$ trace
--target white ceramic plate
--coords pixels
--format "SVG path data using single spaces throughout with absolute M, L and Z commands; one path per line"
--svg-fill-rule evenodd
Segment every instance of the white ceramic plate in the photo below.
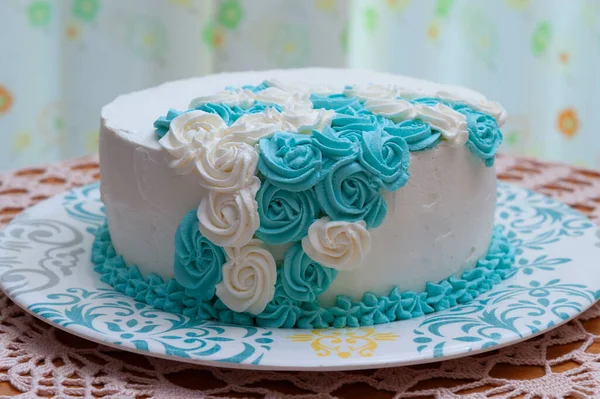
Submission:
M 517 274 L 469 304 L 415 319 L 371 327 L 318 330 L 280 329 L 235 326 L 192 320 L 186 317 L 156 310 L 119 293 L 100 281 L 89 260 L 94 230 L 104 222 L 103 206 L 99 199 L 98 185 L 94 184 L 56 196 L 28 210 L 0 232 L 0 286 L 18 305 L 45 321 L 80 337 L 122 349 L 154 356 L 195 363 L 239 368 L 332 370 L 374 368 L 422 363 L 463 356 L 518 342 L 561 324 L 590 307 L 600 296 L 600 274 L 597 270 L 597 260 L 600 255 L 600 232 L 586 217 L 563 204 L 542 195 L 504 184 L 499 185 L 496 223 L 504 225 L 517 251 Z

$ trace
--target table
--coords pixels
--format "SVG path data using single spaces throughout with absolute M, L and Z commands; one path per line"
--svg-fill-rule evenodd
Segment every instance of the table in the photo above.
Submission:
M 600 397 L 600 326 L 600 303 L 580 317 L 546 334 L 520 344 L 471 357 L 418 366 L 346 372 L 256 372 L 195 366 L 128 353 L 93 343 L 53 328 L 25 313 L 0 293 L 0 395 L 7 397 L 33 398 L 38 396 L 69 398 L 95 397 L 112 398 L 246 398 L 303 398 L 315 395 L 324 398 L 450 398 L 473 399 L 477 398 Z M 600 172 L 572 167 L 566 165 L 500 155 L 496 161 L 499 179 L 549 195 L 565 202 L 600 223 Z M 97 157 L 92 156 L 50 165 L 0 174 L 0 228 L 25 208 L 67 189 L 97 180 L 99 176 Z

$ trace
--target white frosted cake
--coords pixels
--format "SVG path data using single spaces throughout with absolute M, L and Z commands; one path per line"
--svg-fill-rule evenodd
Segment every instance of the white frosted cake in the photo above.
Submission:
M 101 192 L 108 223 L 97 232 L 92 259 L 103 280 L 120 291 L 165 310 L 207 320 L 277 327 L 322 328 L 378 324 L 415 317 L 468 302 L 512 273 L 513 252 L 507 240 L 494 225 L 496 194 L 495 155 L 502 138 L 499 128 L 506 117 L 501 106 L 470 90 L 382 73 L 329 69 L 303 69 L 223 74 L 173 82 L 120 97 L 103 108 L 100 141 Z

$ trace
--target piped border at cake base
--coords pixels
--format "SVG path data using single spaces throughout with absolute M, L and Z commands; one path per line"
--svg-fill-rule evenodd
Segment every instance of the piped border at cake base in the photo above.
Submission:
M 260 315 L 233 312 L 215 297 L 204 301 L 186 293 L 186 289 L 174 279 L 166 280 L 154 273 L 144 276 L 135 265 L 128 265 L 121 256 L 117 254 L 112 243 L 107 223 L 96 230 L 91 257 L 94 268 L 101 276 L 101 280 L 120 292 L 161 310 L 207 320 L 216 320 L 226 323 L 267 327 L 302 328 L 355 327 L 382 324 L 421 316 L 450 308 L 459 304 L 467 304 L 480 295 L 491 290 L 493 286 L 515 274 L 514 262 L 515 252 L 501 226 L 496 226 L 486 256 L 478 261 L 475 267 L 466 271 L 459 277 L 452 276 L 437 283 L 427 283 L 424 292 L 401 291 L 395 286 L 388 295 L 364 294 L 361 301 L 354 301 L 346 296 L 338 295 L 335 306 L 325 308 L 315 303 L 302 303 L 277 295 Z

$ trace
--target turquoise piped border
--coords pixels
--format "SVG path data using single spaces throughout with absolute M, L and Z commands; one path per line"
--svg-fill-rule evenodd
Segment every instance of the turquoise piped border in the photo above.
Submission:
M 460 278 L 450 277 L 437 283 L 427 283 L 425 292 L 402 291 L 395 286 L 388 295 L 381 296 L 366 292 L 361 301 L 354 301 L 346 296 L 338 295 L 335 307 L 323 308 L 317 302 L 298 302 L 276 295 L 264 312 L 256 316 L 245 313 L 237 313 L 228 309 L 215 297 L 206 301 L 187 295 L 185 288 L 174 279 L 166 280 L 155 274 L 144 276 L 135 265 L 128 265 L 113 247 L 107 223 L 96 230 L 91 257 L 95 269 L 101 276 L 101 280 L 120 292 L 162 310 L 202 319 L 212 319 L 227 323 L 268 327 L 304 328 L 351 327 L 368 326 L 413 318 L 447 309 L 456 305 L 469 303 L 476 297 L 491 290 L 494 285 L 514 275 L 517 270 L 514 266 L 515 251 L 500 226 L 496 226 L 486 256 L 477 262 L 475 267 L 464 272 Z

